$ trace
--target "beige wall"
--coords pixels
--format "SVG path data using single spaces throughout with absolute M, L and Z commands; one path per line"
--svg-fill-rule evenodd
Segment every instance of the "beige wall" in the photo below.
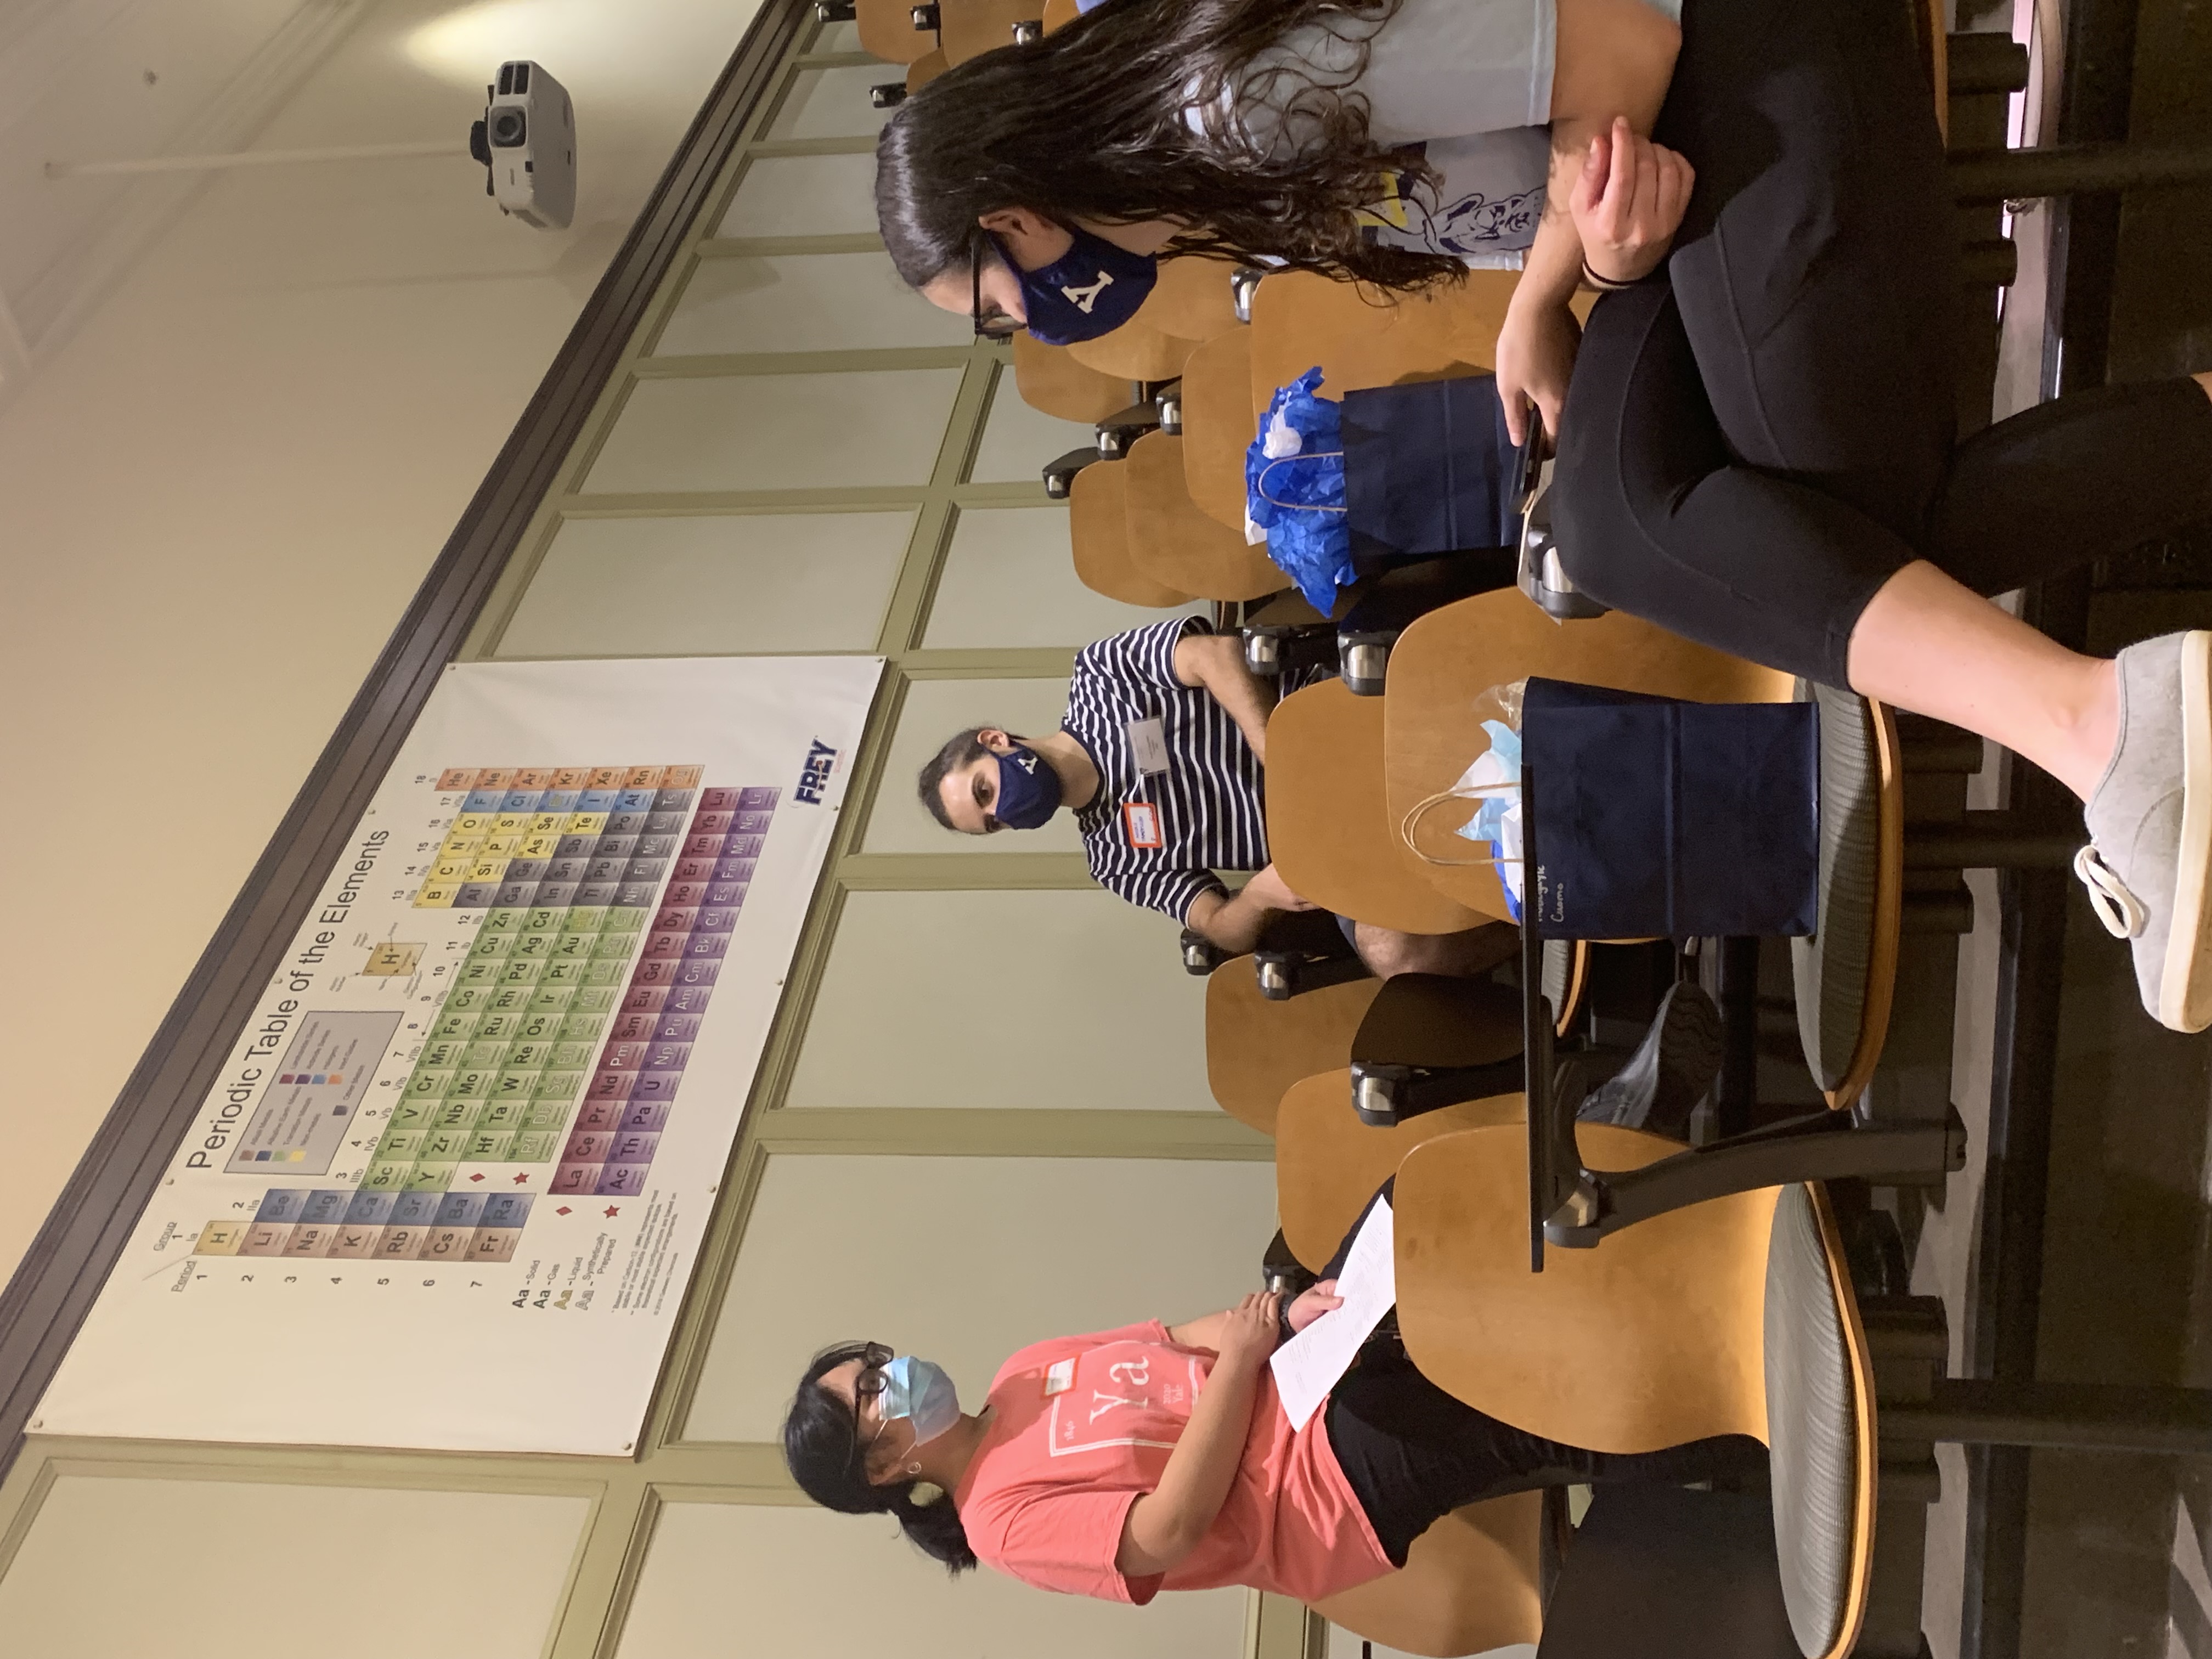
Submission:
M 259 137 L 267 149 L 464 137 L 500 58 L 536 55 L 572 88 L 578 112 L 581 185 L 574 228 L 549 234 L 500 218 L 466 157 L 242 170 L 215 180 L 0 416 L 0 768 L 9 809 L 0 816 L 0 911 L 17 946 L 0 955 L 0 1046 L 35 1063 L 0 1099 L 9 1151 L 0 1161 L 0 1276 L 11 1271 L 537 383 L 755 9 L 750 0 L 513 0 L 459 8 L 417 0 L 362 0 L 368 15 Z

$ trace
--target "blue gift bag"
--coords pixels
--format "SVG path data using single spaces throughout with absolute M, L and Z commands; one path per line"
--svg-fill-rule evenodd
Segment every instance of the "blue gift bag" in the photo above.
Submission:
M 1351 556 L 1364 567 L 1393 559 L 1519 544 L 1519 450 L 1510 436 L 1493 374 L 1481 374 L 1348 392 L 1343 398 L 1340 423 Z
M 1544 937 L 1574 939 L 1812 934 L 1817 923 L 1819 854 L 1819 738 L 1817 706 L 1810 702 L 1705 705 L 1531 677 L 1522 696 L 1523 809 L 1532 827 L 1534 860 L 1526 900 Z

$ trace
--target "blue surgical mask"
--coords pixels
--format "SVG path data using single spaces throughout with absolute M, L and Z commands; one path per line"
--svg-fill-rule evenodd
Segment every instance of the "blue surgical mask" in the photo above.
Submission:
M 962 1416 L 955 1383 L 941 1368 L 923 1358 L 899 1354 L 882 1367 L 885 1385 L 879 1398 L 880 1413 L 885 1422 L 905 1417 L 912 1421 L 915 1447 L 931 1442 L 956 1426 Z
M 1072 246 L 1058 261 L 1033 270 L 1024 270 L 1009 257 L 1006 262 L 1017 277 L 1024 296 L 1027 332 L 1046 344 L 1064 345 L 1097 338 L 1129 320 L 1152 291 L 1157 278 L 1157 264 L 1152 256 L 1130 252 L 1086 230 L 1071 226 Z
M 1061 805 L 1063 791 L 1060 779 L 1052 767 L 1031 748 L 1018 744 L 1011 752 L 997 757 L 1000 787 L 990 815 L 1008 829 L 1028 830 L 1041 828 Z

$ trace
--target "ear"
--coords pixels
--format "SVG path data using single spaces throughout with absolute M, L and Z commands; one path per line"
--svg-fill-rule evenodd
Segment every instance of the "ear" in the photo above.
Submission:
M 998 210 L 978 216 L 978 225 L 995 234 L 1013 238 L 1029 238 L 1051 227 L 1051 222 L 1042 216 L 1027 209 L 1016 207 Z
M 1035 270 L 1052 264 L 1066 255 L 1073 242 L 1073 234 L 1061 224 L 1039 212 L 1024 208 L 1007 208 L 979 216 L 978 223 L 999 239 L 1004 252 L 1021 271 Z
M 978 729 L 975 738 L 988 750 L 996 755 L 1010 754 L 1018 745 L 1014 738 L 1002 729 L 985 727 Z

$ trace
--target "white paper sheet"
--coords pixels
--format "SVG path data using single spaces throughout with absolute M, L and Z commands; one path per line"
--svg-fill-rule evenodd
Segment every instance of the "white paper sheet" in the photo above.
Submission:
M 1395 1304 L 1394 1213 L 1387 1199 L 1376 1202 L 1356 1236 L 1336 1285 L 1342 1306 L 1326 1313 L 1276 1351 L 1270 1360 L 1282 1405 L 1295 1431 L 1301 1431 L 1355 1359 L 1361 1346 Z

